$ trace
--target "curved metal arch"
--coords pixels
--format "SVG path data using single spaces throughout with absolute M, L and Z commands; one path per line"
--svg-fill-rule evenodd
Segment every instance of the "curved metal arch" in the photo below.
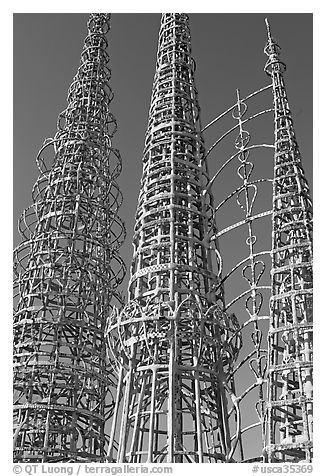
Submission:
M 250 152 L 264 148 L 274 150 L 274 145 L 266 143 L 250 144 L 251 134 L 243 129 L 243 125 L 254 124 L 254 120 L 270 114 L 274 109 L 268 107 L 246 118 L 242 118 L 248 111 L 247 101 L 265 91 L 269 90 L 273 86 L 269 85 L 250 94 L 242 100 L 237 89 L 237 102 L 204 127 L 203 132 L 229 114 L 237 123 L 221 135 L 208 150 L 205 159 L 214 150 L 218 158 L 218 149 L 231 134 L 238 132 L 235 142 L 236 152 L 229 155 L 228 159 L 224 160 L 206 187 L 214 194 L 214 190 L 218 189 L 219 181 L 233 170 L 241 181 L 215 208 L 214 212 L 217 222 L 221 213 L 225 216 L 228 212 L 228 206 L 234 203 L 232 199 L 236 199 L 239 206 L 243 205 L 244 220 L 233 223 L 214 234 L 211 239 L 213 247 L 215 238 L 227 240 L 228 233 L 235 232 L 245 226 L 248 231 L 248 238 L 244 241 L 243 248 L 244 257 L 228 270 L 225 269 L 225 254 L 223 250 L 223 240 L 219 243 L 221 248 L 218 252 L 223 258 L 224 263 L 221 278 L 226 294 L 230 294 L 230 280 L 237 281 L 246 278 L 246 289 L 232 297 L 225 304 L 225 310 L 230 313 L 235 308 L 239 324 L 232 339 L 237 335 L 244 337 L 251 330 L 251 337 L 247 335 L 245 346 L 241 355 L 230 370 L 227 380 L 233 389 L 229 396 L 229 419 L 235 418 L 236 431 L 232 438 L 232 457 L 241 461 L 247 461 L 249 455 L 243 453 L 242 439 L 247 437 L 248 430 L 258 427 L 262 428 L 262 399 L 258 403 L 260 410 L 255 411 L 257 421 L 246 421 L 246 416 L 241 413 L 242 402 L 245 397 L 251 401 L 253 393 L 261 396 L 266 390 L 266 379 L 258 372 L 265 372 L 261 366 L 262 359 L 267 360 L 266 331 L 263 337 L 265 323 L 270 319 L 263 310 L 263 304 L 270 295 L 271 286 L 258 283 L 263 273 L 266 279 L 270 253 L 269 243 L 264 244 L 266 251 L 256 252 L 254 248 L 258 237 L 254 231 L 255 224 L 272 216 L 272 209 L 264 210 L 259 213 L 253 214 L 254 202 L 258 200 L 264 184 L 268 185 L 271 190 L 272 178 L 263 176 L 253 177 L 254 165 L 250 160 Z M 248 386 L 239 397 L 236 390 L 238 375 L 246 374 L 248 381 Z M 254 459 L 261 459 L 262 441 L 257 441 L 257 453 Z M 255 192 L 253 197 L 249 200 L 250 187 L 255 187 Z M 247 267 L 251 276 L 249 282 L 245 275 Z M 247 200 L 239 202 L 240 193 Z M 248 313 L 251 318 L 243 320 Z M 260 272 L 257 266 L 261 261 L 260 268 Z
M 206 190 L 210 190 L 212 186 L 216 179 L 223 170 L 228 165 L 237 157 L 243 152 L 249 151 L 253 149 L 260 148 L 271 148 L 275 149 L 274 145 L 266 144 L 256 144 L 258 145 L 253 145 L 240 150 L 234 154 L 228 159 L 225 161 L 218 171 L 217 171 L 209 182 L 204 192 L 205 193 L 207 193 Z M 271 179 L 265 179 L 268 180 L 273 180 Z
M 236 102 L 230 107 L 214 119 L 201 130 L 202 134 L 204 132 L 223 117 L 230 112 L 237 106 L 238 102 Z M 266 86 L 255 91 L 256 92 L 251 93 L 240 101 L 244 102 L 260 93 L 272 88 L 273 86 L 274 85 L 270 84 Z
M 206 160 L 208 156 L 222 140 L 235 130 L 239 129 L 239 125 L 237 124 L 226 132 L 220 136 L 218 140 L 214 142 L 214 144 L 210 147 L 205 155 Z M 267 109 L 259 112 L 242 121 L 242 125 L 258 117 L 264 115 L 262 114 L 270 113 L 274 111 L 274 109 L 270 108 L 272 109 Z

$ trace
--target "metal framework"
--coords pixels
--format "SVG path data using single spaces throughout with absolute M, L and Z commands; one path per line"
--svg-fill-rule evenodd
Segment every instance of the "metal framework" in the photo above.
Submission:
M 279 47 L 272 38 L 267 20 L 268 40 L 264 50 L 269 59 L 264 68 L 272 82 L 243 98 L 237 89 L 235 103 L 201 129 L 188 15 L 184 14 L 162 14 L 156 66 L 143 159 L 143 173 L 136 215 L 128 301 L 124 307 L 118 289 L 126 271 L 118 251 L 126 233 L 118 214 L 122 198 L 116 180 L 121 170 L 121 159 L 111 142 L 117 123 L 108 109 L 113 96 L 110 88 L 106 37 L 110 14 L 91 14 L 79 70 L 69 90 L 67 109 L 59 115 L 57 135 L 45 142 L 36 160 L 41 173 L 33 190 L 34 205 L 24 212 L 19 225 L 24 241 L 15 251 L 14 380 L 14 460 L 25 462 L 87 461 L 179 463 L 278 462 L 312 461 L 312 206 L 297 144 L 283 77 L 285 66 L 279 58 Z M 204 140 L 217 127 L 218 139 L 205 151 Z M 210 178 L 207 164 L 214 154 L 214 172 Z
M 191 55 L 189 20 L 186 14 L 163 14 L 160 29 L 156 69 L 143 160 L 143 174 L 138 204 L 133 242 L 134 248 L 129 286 L 129 302 L 122 311 L 113 314 L 108 331 L 109 344 L 119 377 L 116 408 L 108 457 L 113 462 L 220 462 L 232 460 L 232 448 L 228 426 L 225 374 L 229 373 L 239 348 L 239 338 L 234 342 L 231 338 L 237 326 L 236 318 L 224 313 L 223 288 L 219 287 L 221 270 L 218 249 L 210 244 L 211 237 L 216 234 L 212 196 L 204 191 L 209 181 L 200 129 L 199 109 L 194 79 L 194 62 Z
M 266 96 L 272 87 L 269 85 L 244 97 L 240 96 L 240 91 L 236 90 L 236 102 L 203 129 L 203 134 L 213 127 L 221 130 L 219 137 L 207 151 L 206 160 L 215 155 L 218 168 L 209 183 L 207 189 L 212 191 L 218 203 L 214 210 L 216 221 L 221 227 L 213 238 L 219 239 L 223 261 L 221 284 L 225 290 L 225 311 L 237 315 L 239 325 L 237 331 L 243 343 L 233 369 L 226 376 L 226 381 L 233 391 L 234 397 L 229 403 L 228 422 L 234 447 L 234 459 L 238 462 L 260 461 L 262 455 L 264 436 L 263 421 L 266 396 L 267 336 L 269 316 L 268 304 L 270 297 L 270 233 L 272 186 L 272 178 L 268 178 L 268 172 L 272 175 L 272 157 L 270 151 L 274 149 L 273 144 L 263 142 L 258 135 L 250 131 L 250 125 L 255 130 L 257 121 L 266 120 L 272 132 L 271 108 L 261 109 L 261 102 L 271 102 Z M 258 112 L 252 102 L 259 99 Z
M 88 23 L 88 32 L 81 56 L 81 63 L 69 90 L 67 108 L 59 115 L 57 132 L 54 138 L 46 140 L 37 157 L 37 164 L 41 173 L 33 189 L 33 205 L 23 213 L 19 225 L 23 241 L 15 250 L 14 377 L 14 461 L 26 462 L 104 461 L 106 440 L 105 424 L 114 407 L 110 388 L 113 384 L 106 358 L 105 329 L 112 304 L 122 302 L 117 289 L 126 271 L 118 251 L 126 233 L 117 213 L 122 199 L 116 180 L 121 170 L 121 159 L 118 151 L 112 147 L 111 139 L 116 129 L 116 122 L 109 109 L 113 95 L 110 87 L 106 35 L 109 29 L 110 14 L 91 14 Z
M 225 312 L 236 314 L 239 322 L 238 330 L 244 343 L 232 371 L 226 378 L 236 397 L 229 407 L 229 425 L 232 441 L 237 442 L 233 457 L 240 462 L 259 460 L 270 462 L 289 462 L 312 461 L 312 264 L 311 243 L 312 219 L 309 189 L 304 175 L 283 79 L 284 64 L 278 59 L 279 48 L 271 37 L 267 20 L 268 42 L 265 48 L 268 59 L 265 70 L 272 80 L 270 84 L 242 98 L 238 89 L 236 102 L 201 130 L 205 133 L 215 127 L 221 127 L 220 136 L 206 152 L 206 161 L 215 153 L 218 167 L 207 187 L 218 199 L 215 214 L 220 230 L 210 239 L 218 238 L 223 259 L 222 283 L 226 295 Z M 274 131 L 274 137 L 258 133 L 260 129 Z M 232 420 L 236 412 L 238 416 L 236 426 Z M 227 181 L 226 196 L 221 191 Z M 228 159 L 219 164 L 219 160 L 226 155 Z M 232 153 L 232 140 L 237 151 Z M 271 149 L 275 156 L 273 165 Z M 267 97 L 272 90 L 273 97 Z M 232 252 L 227 250 L 233 245 Z
M 283 77 L 285 66 L 279 58 L 279 47 L 271 36 L 269 26 L 267 21 L 268 39 L 265 49 L 268 59 L 265 70 L 272 78 L 274 103 L 275 147 L 273 194 L 271 296 L 271 320 L 269 334 L 269 370 L 267 416 L 267 445 L 265 449 L 267 462 L 299 461 L 311 461 L 312 457 L 312 206 L 308 186 L 302 167 L 300 154 L 295 135 Z

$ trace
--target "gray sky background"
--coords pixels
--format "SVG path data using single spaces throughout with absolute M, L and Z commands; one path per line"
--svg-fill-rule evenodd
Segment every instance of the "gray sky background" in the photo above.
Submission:
M 240 88 L 242 97 L 270 83 L 263 69 L 267 58 L 263 51 L 266 42 L 265 17 L 269 17 L 273 36 L 281 47 L 281 58 L 287 65 L 285 79 L 297 137 L 307 178 L 312 188 L 312 14 L 267 14 L 251 14 L 190 13 L 193 55 L 197 65 L 196 74 L 196 83 L 199 94 L 202 124 L 205 125 L 235 102 L 235 89 Z M 23 209 L 31 204 L 31 191 L 38 174 L 35 158 L 45 138 L 55 135 L 57 115 L 66 107 L 67 90 L 77 69 L 84 39 L 87 32 L 86 26 L 88 14 L 14 14 L 14 119 L 13 200 L 14 244 L 18 244 L 17 220 Z M 112 72 L 111 84 L 115 97 L 111 104 L 111 110 L 117 119 L 118 129 L 112 144 L 119 149 L 122 157 L 123 171 L 118 181 L 124 197 L 120 214 L 126 225 L 128 236 L 121 252 L 128 269 L 132 254 L 131 242 L 142 168 L 142 154 L 155 66 L 160 14 L 112 14 L 108 53 L 111 59 L 110 65 Z M 226 158 L 213 152 L 209 160 L 209 168 L 212 175 Z M 232 185 L 227 179 L 216 188 L 216 205 Z M 221 252 L 231 259 L 238 242 L 221 243 Z M 213 128 L 207 136 L 206 149 L 221 135 Z M 255 126 L 250 124 L 249 130 L 254 132 Z M 272 128 L 268 131 L 272 139 L 273 132 Z M 129 277 L 127 273 L 125 288 Z

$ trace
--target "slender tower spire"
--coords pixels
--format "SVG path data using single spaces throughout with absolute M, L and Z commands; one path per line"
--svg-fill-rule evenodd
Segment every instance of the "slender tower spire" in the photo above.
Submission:
M 109 332 L 109 340 L 113 355 L 119 348 L 120 384 L 121 405 L 115 415 L 120 424 L 112 433 L 110 458 L 119 462 L 218 462 L 227 460 L 231 447 L 228 429 L 225 390 L 223 386 L 223 365 L 228 366 L 232 360 L 234 349 L 230 346 L 226 352 L 221 344 L 221 334 L 227 336 L 229 322 L 221 310 L 223 306 L 223 293 L 217 291 L 220 270 L 213 263 L 210 238 L 214 232 L 214 223 L 212 197 L 204 192 L 208 179 L 203 142 L 200 132 L 198 99 L 194 81 L 194 62 L 191 55 L 189 20 L 187 14 L 162 14 L 156 67 L 143 160 L 143 170 L 133 242 L 134 249 L 129 286 L 129 302 L 121 313 L 113 316 Z M 117 456 L 113 441 L 117 442 Z
M 108 84 L 109 76 L 106 34 L 109 29 L 110 14 L 91 14 L 88 23 L 88 34 L 85 40 L 79 68 L 69 90 L 67 107 L 58 120 L 58 130 L 54 138 L 46 140 L 36 160 L 41 173 L 33 189 L 33 205 L 25 211 L 20 221 L 20 226 L 23 242 L 15 251 L 14 374 L 14 461 L 26 462 L 104 461 L 106 440 L 105 424 L 113 405 L 108 390 L 110 385 L 109 370 L 106 362 L 105 327 L 111 307 L 111 298 L 120 301 L 117 288 L 124 275 L 124 265 L 117 251 L 124 237 L 124 227 L 117 214 L 121 201 L 121 195 L 116 180 L 121 168 L 119 152 L 112 148 L 111 139 L 117 124 L 109 109 L 113 95 Z
M 270 307 L 271 315 L 269 337 L 269 371 L 266 431 L 267 441 L 265 456 L 267 462 L 311 461 L 312 455 L 312 206 L 307 182 L 305 178 L 295 134 L 283 77 L 285 66 L 279 58 L 280 49 L 272 37 L 267 19 L 268 40 L 264 50 L 268 58 L 264 71 L 272 78 L 274 101 L 275 144 L 275 161 L 273 193 L 272 272 L 271 270 L 272 290 Z

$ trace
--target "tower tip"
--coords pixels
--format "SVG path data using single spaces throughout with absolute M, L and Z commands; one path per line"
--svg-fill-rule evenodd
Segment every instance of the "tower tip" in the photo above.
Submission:
M 269 21 L 267 17 L 266 16 L 265 21 L 266 26 L 268 37 L 270 40 L 271 38 L 271 33 Z

